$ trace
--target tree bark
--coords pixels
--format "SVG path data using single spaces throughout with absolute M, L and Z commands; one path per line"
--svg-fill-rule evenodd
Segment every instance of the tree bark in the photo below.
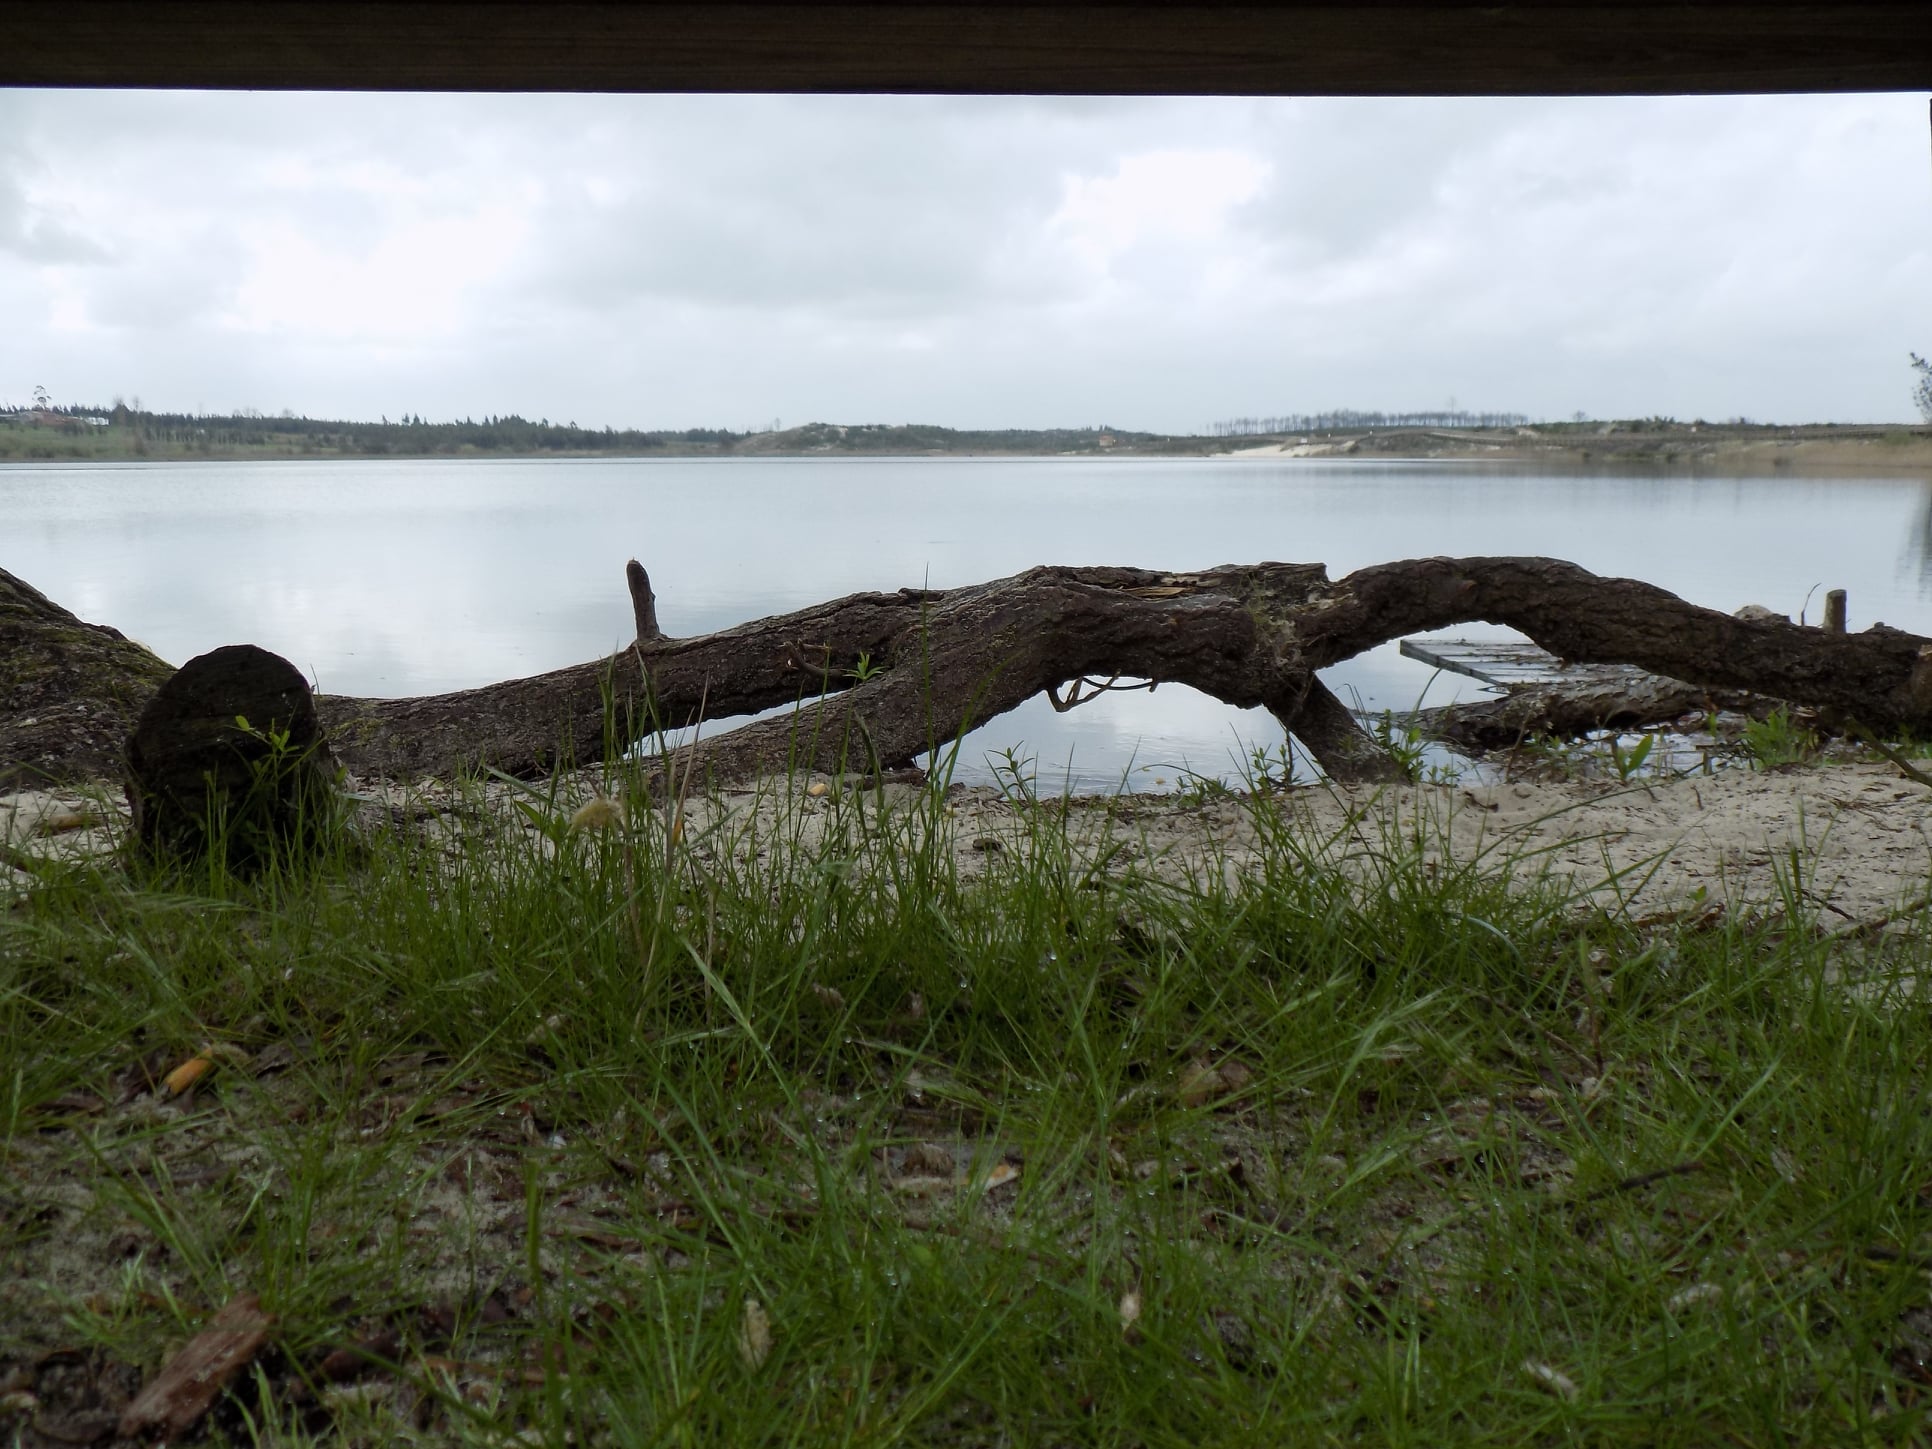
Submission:
M 173 671 L 165 661 L 112 628 L 84 622 L 11 573 L 0 568 L 0 790 L 30 785 L 115 778 L 120 772 L 125 741 L 144 707 Z
M 1878 731 L 1932 731 L 1932 641 L 1881 625 L 1841 636 L 1776 620 L 1733 618 L 1635 580 L 1604 578 L 1558 559 L 1497 557 L 1410 560 L 1369 567 L 1332 581 L 1321 564 L 1262 563 L 1175 574 L 1128 568 L 1045 567 L 964 589 L 858 594 L 693 639 L 657 636 L 648 578 L 627 570 L 640 638 L 611 658 L 479 689 L 408 699 L 318 698 L 338 758 L 361 776 L 436 777 L 483 765 L 524 776 L 621 752 L 658 727 L 711 723 L 788 704 L 799 708 L 708 737 L 684 756 L 700 774 L 728 780 L 789 767 L 836 771 L 893 768 L 1038 694 L 1076 682 L 1125 678 L 1188 684 L 1235 707 L 1265 706 L 1338 779 L 1390 779 L 1400 772 L 1319 680 L 1316 672 L 1401 635 L 1478 621 L 1509 625 L 1566 661 L 1628 664 L 1708 690 L 1744 690 L 1836 711 Z

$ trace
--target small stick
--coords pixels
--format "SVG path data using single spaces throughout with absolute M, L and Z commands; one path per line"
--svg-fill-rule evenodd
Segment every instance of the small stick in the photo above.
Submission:
M 1621 1193 L 1638 1189 L 1672 1177 L 1693 1174 L 1702 1171 L 1704 1165 L 1701 1161 L 1692 1160 L 1634 1175 L 1589 1193 L 1577 1201 L 1585 1203 L 1594 1202 Z
M 52 863 L 23 851 L 7 843 L 0 843 L 0 863 L 24 874 L 43 879 L 52 879 L 56 869 Z
M 1878 739 L 1872 732 L 1856 719 L 1846 717 L 1843 722 L 1847 729 L 1880 753 L 1903 772 L 1905 776 L 1932 789 L 1932 778 L 1911 764 L 1900 752 Z
M 1909 904 L 1871 919 L 1858 921 L 1825 934 L 1825 941 L 1831 942 L 1851 937 L 1875 934 L 1889 925 L 1932 907 L 1932 894 L 1928 894 Z
M 650 642 L 665 637 L 657 621 L 654 597 L 646 571 L 638 560 L 632 558 L 626 564 L 626 578 L 633 605 L 637 641 Z

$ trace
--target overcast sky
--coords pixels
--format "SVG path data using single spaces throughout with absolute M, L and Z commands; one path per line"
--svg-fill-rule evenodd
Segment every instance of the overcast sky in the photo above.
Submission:
M 1642 416 L 1860 421 L 1911 417 L 1907 351 L 1932 352 L 1932 154 L 1924 96 L 1510 100 L 1047 100 L 1018 98 L 249 95 L 0 91 L 0 403 L 24 403 L 38 384 L 64 402 L 138 397 L 150 408 L 433 418 L 513 412 L 596 425 L 752 427 L 813 421 L 1201 430 L 1219 418 L 1328 408 L 1513 410 L 1544 418 Z

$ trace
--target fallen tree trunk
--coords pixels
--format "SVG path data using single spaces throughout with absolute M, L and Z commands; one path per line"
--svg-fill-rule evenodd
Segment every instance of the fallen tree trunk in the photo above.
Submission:
M 1296 609 L 1326 581 L 1320 565 L 1262 564 L 1188 576 L 1109 568 L 1045 568 L 965 589 L 857 595 L 693 639 L 643 638 L 607 660 L 458 694 L 392 701 L 320 698 L 339 756 L 359 774 L 438 775 L 479 762 L 513 773 L 539 772 L 554 763 L 559 746 L 580 763 L 592 762 L 658 728 L 677 728 L 795 703 L 797 712 L 739 727 L 695 748 L 699 770 L 724 779 L 788 768 L 866 771 L 895 768 L 1037 695 L 1071 683 L 1095 676 L 1185 682 L 1233 705 L 1269 707 L 1332 773 L 1349 778 L 1395 778 L 1400 772 L 1307 667 L 1265 643 L 1271 614 Z M 641 567 L 630 574 L 637 619 L 655 625 L 654 603 Z
M 559 740 L 584 763 L 633 740 L 654 721 L 672 727 L 798 702 L 799 710 L 722 733 L 694 749 L 698 771 L 732 779 L 790 766 L 823 770 L 893 768 L 1044 691 L 1069 708 L 1085 681 L 1131 679 L 1188 684 L 1231 705 L 1267 707 L 1337 779 L 1392 779 L 1398 770 L 1319 680 L 1316 672 L 1401 635 L 1479 620 L 1514 627 L 1563 660 L 1628 664 L 1711 689 L 1755 692 L 1838 711 L 1880 730 L 1932 725 L 1932 641 L 1879 625 L 1855 635 L 1833 635 L 1772 619 L 1743 619 L 1693 605 L 1647 583 L 1600 577 L 1569 563 L 1540 558 L 1416 559 L 1366 568 L 1332 582 L 1321 565 L 1267 563 L 1174 574 L 1126 568 L 1045 567 L 959 590 L 862 594 L 694 639 L 647 638 L 606 661 L 475 691 L 406 701 L 322 700 L 323 716 L 338 726 L 338 753 L 362 773 L 440 774 L 480 760 L 513 772 L 545 768 Z M 656 617 L 641 568 L 631 579 L 640 622 Z
M 1871 730 L 1932 730 L 1932 641 L 1879 625 L 1852 635 L 1706 610 L 1639 581 L 1601 577 L 1557 559 L 1500 557 L 1412 560 L 1373 566 L 1332 581 L 1321 564 L 1264 563 L 1174 574 L 1127 568 L 1045 567 L 967 588 L 859 594 L 693 639 L 662 637 L 644 570 L 630 573 L 640 639 L 610 658 L 480 689 L 393 701 L 322 696 L 316 703 L 339 758 L 361 776 L 442 776 L 482 764 L 527 776 L 565 760 L 587 765 L 627 748 L 650 732 L 795 704 L 798 709 L 710 737 L 685 755 L 701 775 L 736 779 L 775 769 L 861 770 L 896 767 L 1044 691 L 1064 708 L 1123 678 L 1188 684 L 1231 705 L 1267 707 L 1337 779 L 1389 779 L 1400 772 L 1319 680 L 1316 672 L 1397 637 L 1479 620 L 1513 627 L 1565 661 L 1629 664 L 1703 688 L 1752 691 L 1851 716 Z

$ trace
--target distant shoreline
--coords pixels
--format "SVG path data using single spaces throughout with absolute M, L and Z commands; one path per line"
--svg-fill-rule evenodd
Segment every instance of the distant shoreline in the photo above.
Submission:
M 1131 433 L 1102 430 L 955 430 L 932 427 L 813 425 L 768 433 L 616 433 L 534 424 L 502 429 L 476 424 L 316 424 L 260 419 L 125 419 L 103 426 L 62 419 L 52 425 L 25 426 L 0 416 L 0 464 L 360 459 L 721 458 L 814 458 L 1021 457 L 1434 460 L 1533 464 L 1558 468 L 1645 468 L 1737 474 L 1796 471 L 1916 473 L 1932 470 L 1932 426 L 1713 424 L 1653 420 L 1544 424 L 1499 428 L 1386 427 L 1233 437 Z

